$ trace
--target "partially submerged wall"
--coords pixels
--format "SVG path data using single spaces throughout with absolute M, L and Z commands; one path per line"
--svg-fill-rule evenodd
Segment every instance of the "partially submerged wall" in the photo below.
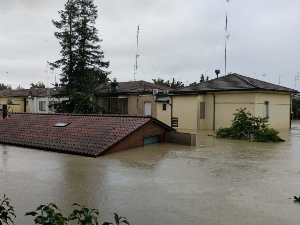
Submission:
M 174 143 L 184 145 L 192 146 L 196 146 L 196 134 L 187 133 L 173 132 L 166 132 L 165 135 L 165 142 Z

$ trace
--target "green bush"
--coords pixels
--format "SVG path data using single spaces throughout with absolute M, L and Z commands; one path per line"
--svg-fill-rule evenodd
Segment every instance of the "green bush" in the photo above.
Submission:
M 218 129 L 215 133 L 217 138 L 227 138 L 241 140 L 253 140 L 259 142 L 278 142 L 283 141 L 278 135 L 279 132 L 274 129 L 268 127 L 268 118 L 255 117 L 250 114 L 252 113 L 246 112 L 246 108 L 237 109 L 237 113 L 234 114 L 234 118 L 231 127 L 227 128 L 222 128 Z
M 24 216 L 35 216 L 34 220 L 35 224 L 48 225 L 67 225 L 69 221 L 73 220 L 77 221 L 77 225 L 98 225 L 98 219 L 99 213 L 97 209 L 90 209 L 84 206 L 78 205 L 80 204 L 75 203 L 72 205 L 80 208 L 75 210 L 67 217 L 63 216 L 60 210 L 55 203 L 50 203 L 46 205 L 41 205 L 37 207 L 36 211 L 27 212 Z M 12 217 L 16 217 L 13 207 L 10 204 L 10 199 L 4 196 L 4 200 L 0 199 L 0 225 L 8 224 L 14 224 Z M 120 217 L 117 213 L 113 213 L 114 215 L 115 224 L 118 225 L 125 224 L 129 225 L 129 223 L 125 217 L 121 216 Z M 114 223 L 110 222 L 105 222 L 101 225 L 114 225 Z
M 253 137 L 255 141 L 260 142 L 279 142 L 283 140 L 278 136 L 278 134 L 279 132 L 277 130 L 270 128 L 265 128 L 255 131 Z
M 10 200 L 8 197 L 7 199 L 4 193 L 4 197 L 2 201 L 2 199 L 0 199 L 0 225 L 5 224 L 10 224 L 8 223 L 14 224 L 13 219 L 12 217 L 16 217 L 14 211 L 13 207 L 10 204 Z

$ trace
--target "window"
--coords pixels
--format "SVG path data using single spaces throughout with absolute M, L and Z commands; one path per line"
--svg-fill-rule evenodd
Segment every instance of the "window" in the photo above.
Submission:
M 200 102 L 200 119 L 205 119 L 205 102 Z
M 264 117 L 269 117 L 269 101 L 265 101 L 264 104 Z
M 46 111 L 46 101 L 39 101 L 39 111 Z
M 128 99 L 126 98 L 103 98 L 103 103 L 104 109 L 103 113 L 118 114 L 127 114 L 128 112 Z
M 58 127 L 65 127 L 70 124 L 68 123 L 58 123 L 53 126 Z
M 165 111 L 167 106 L 166 104 L 161 105 L 163 106 L 163 110 Z
M 172 120 L 171 127 L 178 127 L 178 117 L 172 117 Z

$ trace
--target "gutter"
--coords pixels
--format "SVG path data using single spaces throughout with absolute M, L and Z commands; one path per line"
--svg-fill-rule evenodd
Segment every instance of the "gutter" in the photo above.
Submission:
M 213 99 L 213 130 L 215 130 L 215 102 L 216 104 L 215 100 L 215 96 L 213 92 L 212 91 Z
M 171 98 L 171 105 L 169 102 L 169 104 L 171 107 L 171 126 L 172 128 L 172 124 L 173 112 L 173 100 L 172 96 L 168 96 Z

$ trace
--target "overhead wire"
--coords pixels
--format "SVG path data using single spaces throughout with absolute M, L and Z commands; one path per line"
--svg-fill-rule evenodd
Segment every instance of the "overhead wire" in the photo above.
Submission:
M 246 55 L 240 43 L 238 38 L 237 37 L 236 33 L 235 33 L 232 25 L 230 21 L 229 22 L 230 26 L 237 41 L 241 49 L 243 54 L 247 61 L 251 69 L 251 70 L 256 77 L 257 79 L 258 77 L 256 73 L 255 73 Z
M 214 54 L 217 46 L 219 42 L 221 36 L 222 30 L 223 29 L 221 29 L 219 34 L 217 42 L 215 46 L 212 54 L 210 58 L 209 65 L 208 63 L 207 69 L 205 73 L 205 77 L 207 72 L 208 71 L 211 69 L 210 65 Z

